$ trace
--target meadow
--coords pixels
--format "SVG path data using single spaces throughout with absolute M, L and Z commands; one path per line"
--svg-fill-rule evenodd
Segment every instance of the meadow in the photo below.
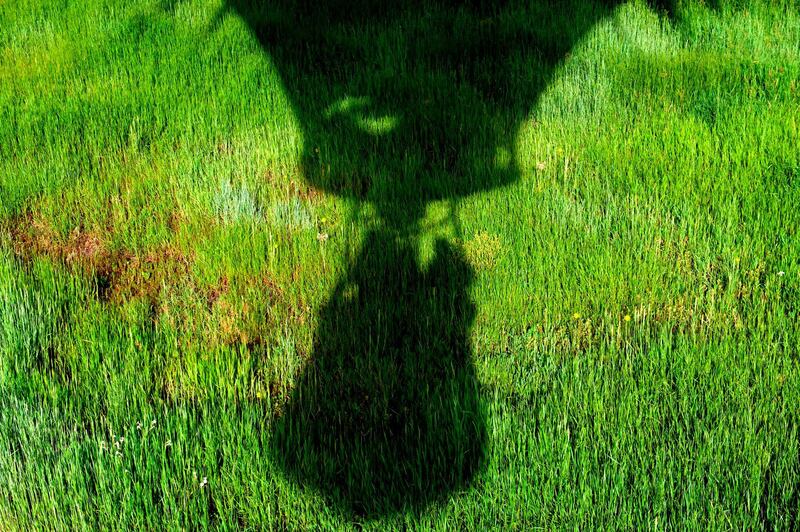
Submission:
M 799 529 L 800 509 L 800 6 L 795 0 L 475 0 L 323 1 L 299 0 L 0 0 L 0 529 L 587 529 Z

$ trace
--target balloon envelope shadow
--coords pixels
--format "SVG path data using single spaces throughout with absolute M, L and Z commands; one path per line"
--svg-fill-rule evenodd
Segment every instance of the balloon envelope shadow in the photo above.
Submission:
M 413 243 L 426 207 L 433 201 L 454 200 L 512 183 L 519 177 L 515 149 L 517 132 L 558 66 L 579 39 L 617 4 L 615 0 L 513 1 L 398 0 L 394 2 L 328 0 L 228 0 L 228 7 L 247 23 L 278 70 L 305 138 L 301 169 L 308 183 L 319 190 L 373 205 L 383 226 L 368 235 L 357 259 L 320 313 L 310 363 L 295 385 L 286 408 L 273 427 L 272 452 L 277 463 L 301 485 L 314 487 L 340 509 L 369 516 L 423 506 L 469 484 L 483 465 L 487 446 L 486 419 L 471 358 L 470 333 L 475 311 L 467 293 L 475 274 L 453 246 L 439 240 L 432 263 L 424 270 L 417 262 Z
M 398 0 L 394 2 L 327 0 L 228 0 L 228 7 L 246 21 L 278 71 L 304 135 L 302 169 L 305 180 L 319 190 L 372 204 L 388 227 L 405 232 L 413 228 L 429 202 L 461 198 L 513 183 L 519 177 L 515 154 L 518 131 L 557 67 L 573 46 L 598 19 L 607 14 L 615 1 L 553 0 Z

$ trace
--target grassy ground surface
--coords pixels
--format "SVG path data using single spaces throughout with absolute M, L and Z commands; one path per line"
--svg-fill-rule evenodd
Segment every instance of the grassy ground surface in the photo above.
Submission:
M 0 528 L 364 528 L 519 529 L 542 527 L 798 529 L 800 509 L 800 9 L 795 1 L 732 2 L 550 1 L 248 2 L 244 0 L 113 1 L 7 0 L 0 2 Z

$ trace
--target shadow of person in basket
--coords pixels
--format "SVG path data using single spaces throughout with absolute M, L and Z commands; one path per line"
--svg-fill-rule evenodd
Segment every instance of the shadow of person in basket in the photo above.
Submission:
M 471 358 L 470 332 L 476 310 L 468 295 L 474 272 L 452 243 L 439 239 L 432 262 L 424 268 L 416 260 L 420 221 L 431 202 L 450 202 L 512 183 L 519 177 L 514 148 L 518 132 L 557 68 L 579 40 L 615 7 L 616 1 L 562 0 L 493 1 L 399 0 L 394 2 L 326 0 L 228 0 L 228 8 L 246 22 L 278 70 L 304 136 L 303 173 L 310 186 L 373 207 L 381 226 L 367 235 L 359 254 L 320 312 L 310 364 L 295 384 L 288 405 L 273 427 L 272 449 L 276 462 L 301 485 L 315 488 L 340 510 L 367 517 L 422 507 L 468 486 L 482 467 L 487 451 L 486 415 Z
M 311 366 L 304 372 L 274 433 L 275 458 L 296 480 L 318 486 L 334 503 L 358 514 L 369 515 L 419 505 L 470 480 L 482 462 L 486 441 L 485 417 L 470 356 L 469 333 L 475 310 L 464 289 L 472 280 L 472 271 L 451 247 L 440 240 L 432 264 L 420 271 L 411 245 L 387 245 L 385 234 L 369 234 L 360 255 L 345 281 L 341 282 L 320 314 Z

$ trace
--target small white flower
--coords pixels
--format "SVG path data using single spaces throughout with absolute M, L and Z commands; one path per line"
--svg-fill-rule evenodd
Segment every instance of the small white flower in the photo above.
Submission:
M 137 421 L 136 426 L 137 430 L 141 430 L 142 428 L 142 423 L 139 421 Z
M 156 421 L 154 418 L 151 422 L 150 427 L 151 429 L 156 426 Z
M 200 484 L 200 488 L 203 489 L 208 483 L 207 477 L 203 476 L 201 481 Z
M 783 271 L 779 271 L 777 275 L 781 277 L 785 275 L 785 272 Z

